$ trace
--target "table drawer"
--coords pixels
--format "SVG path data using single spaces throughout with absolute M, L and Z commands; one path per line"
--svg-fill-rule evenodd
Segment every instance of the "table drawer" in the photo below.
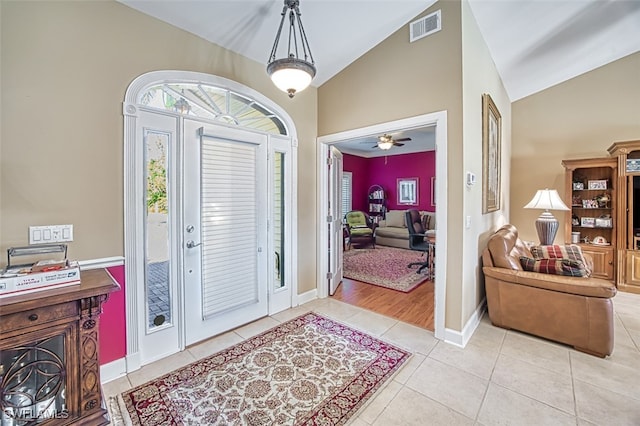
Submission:
M 40 308 L 36 308 L 3 316 L 0 322 L 0 333 L 4 333 L 57 320 L 77 316 L 79 313 L 78 304 L 74 301 Z

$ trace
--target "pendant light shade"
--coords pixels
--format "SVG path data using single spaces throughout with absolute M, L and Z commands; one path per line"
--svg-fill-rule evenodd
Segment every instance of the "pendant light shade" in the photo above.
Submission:
M 289 94 L 290 99 L 297 93 L 309 86 L 316 73 L 316 69 L 300 16 L 299 5 L 299 0 L 284 0 L 284 6 L 281 15 L 282 16 L 267 67 L 267 72 L 275 85 L 281 90 Z M 288 48 L 287 53 L 280 59 L 276 59 L 277 51 L 286 16 L 289 16 Z M 302 52 L 302 57 L 298 55 L 300 48 Z

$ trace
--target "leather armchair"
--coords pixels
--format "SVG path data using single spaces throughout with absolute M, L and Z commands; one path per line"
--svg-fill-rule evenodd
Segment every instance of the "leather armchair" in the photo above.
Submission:
M 613 305 L 612 300 L 616 293 L 616 286 L 610 281 L 589 277 L 574 277 L 524 271 L 520 264 L 520 256 L 531 257 L 531 253 L 518 237 L 517 229 L 512 225 L 505 225 L 490 237 L 482 256 L 488 309 L 490 320 L 495 326 L 517 330 L 569 345 L 580 351 L 601 357 L 609 356 L 613 351 L 614 335 Z

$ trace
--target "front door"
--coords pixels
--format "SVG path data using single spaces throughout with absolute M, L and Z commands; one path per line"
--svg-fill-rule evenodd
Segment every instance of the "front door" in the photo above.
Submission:
M 267 252 L 267 196 L 269 192 L 267 174 L 267 135 L 184 119 L 184 211 L 182 232 L 184 268 L 185 343 L 189 345 L 267 315 L 267 259 L 271 259 Z

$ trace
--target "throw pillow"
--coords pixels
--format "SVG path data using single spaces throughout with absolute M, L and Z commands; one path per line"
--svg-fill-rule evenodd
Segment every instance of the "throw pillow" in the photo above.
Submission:
M 572 244 L 573 245 L 550 245 L 534 246 L 530 248 L 530 250 L 534 259 L 566 259 L 581 262 L 589 275 L 592 273 L 588 268 L 588 264 L 585 259 L 580 246 Z
M 520 263 L 525 271 L 537 272 L 541 273 L 579 277 L 584 277 L 588 276 L 588 272 L 585 267 L 584 264 L 578 261 L 567 259 L 534 259 L 523 256 L 520 259 Z
M 405 221 L 405 211 L 399 210 L 391 210 L 386 213 L 385 222 L 386 220 L 386 226 L 395 227 L 406 228 Z

